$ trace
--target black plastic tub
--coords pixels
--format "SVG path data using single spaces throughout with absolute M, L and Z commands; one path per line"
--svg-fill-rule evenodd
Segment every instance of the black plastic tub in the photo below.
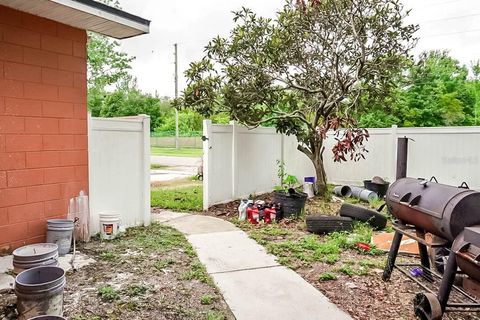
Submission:
M 390 184 L 390 183 L 387 182 L 382 184 L 378 183 L 372 182 L 372 180 L 365 180 L 363 181 L 365 189 L 376 192 L 379 197 L 382 198 L 385 196 Z
M 280 191 L 274 191 L 274 203 L 278 203 L 282 206 L 284 218 L 297 218 L 301 214 L 304 209 L 306 200 L 307 198 L 307 194 L 302 192 L 296 192 L 291 194 L 282 190 Z

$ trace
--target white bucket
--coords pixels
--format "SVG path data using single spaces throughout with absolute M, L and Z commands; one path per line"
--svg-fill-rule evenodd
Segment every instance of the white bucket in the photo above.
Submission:
M 100 225 L 100 233 L 101 239 L 108 240 L 114 239 L 118 234 L 120 229 L 121 221 L 120 214 L 116 212 L 112 211 L 105 211 L 99 213 Z

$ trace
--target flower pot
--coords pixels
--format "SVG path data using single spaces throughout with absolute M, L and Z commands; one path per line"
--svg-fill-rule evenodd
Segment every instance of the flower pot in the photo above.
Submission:
M 385 196 L 389 186 L 389 183 L 387 182 L 382 184 L 378 183 L 372 182 L 372 180 L 363 180 L 365 189 L 367 189 L 371 191 L 373 191 L 381 198 L 383 198 Z
M 297 218 L 301 213 L 304 209 L 306 200 L 307 198 L 307 194 L 302 192 L 303 193 L 296 192 L 291 194 L 282 190 L 274 192 L 274 203 L 280 203 L 283 210 L 283 214 L 284 218 Z

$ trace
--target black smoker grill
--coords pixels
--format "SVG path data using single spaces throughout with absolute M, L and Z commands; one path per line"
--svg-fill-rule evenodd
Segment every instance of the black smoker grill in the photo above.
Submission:
M 428 293 L 418 293 L 414 300 L 415 314 L 422 319 L 427 320 L 441 319 L 444 311 L 480 311 L 480 305 L 474 297 L 461 288 L 453 284 L 459 267 L 464 277 L 468 277 L 480 282 L 480 192 L 470 190 L 464 182 L 459 188 L 438 183 L 434 177 L 429 181 L 423 179 L 401 178 L 391 185 L 385 197 L 389 211 L 399 220 L 394 224 L 395 234 L 383 275 L 385 281 L 389 280 L 394 266 L 403 273 L 423 287 Z M 437 292 L 410 274 L 409 268 L 413 268 L 415 264 L 395 264 L 401 240 L 404 235 L 418 241 L 420 257 L 420 266 L 424 279 L 432 283 L 437 280 L 441 283 Z M 433 250 L 440 249 L 447 252 L 448 258 L 446 265 L 442 269 L 444 275 L 430 267 L 430 261 L 427 246 Z M 452 303 L 448 302 L 453 289 L 457 297 L 462 295 L 462 302 Z M 430 233 L 435 236 L 433 241 L 428 241 L 424 238 L 426 233 Z

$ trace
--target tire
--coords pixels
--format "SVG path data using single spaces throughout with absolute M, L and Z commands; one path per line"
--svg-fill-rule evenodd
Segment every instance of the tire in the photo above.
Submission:
M 332 216 L 320 215 L 312 215 L 306 217 L 306 225 L 308 231 L 317 234 L 323 234 L 338 231 L 351 231 L 353 228 L 352 222 L 353 222 L 351 218 L 345 217 Z
M 368 223 L 377 230 L 381 230 L 384 229 L 387 223 L 387 218 L 381 214 L 373 210 L 368 209 L 363 207 L 345 203 L 340 207 L 340 216 L 344 217 L 348 217 L 357 220 Z

